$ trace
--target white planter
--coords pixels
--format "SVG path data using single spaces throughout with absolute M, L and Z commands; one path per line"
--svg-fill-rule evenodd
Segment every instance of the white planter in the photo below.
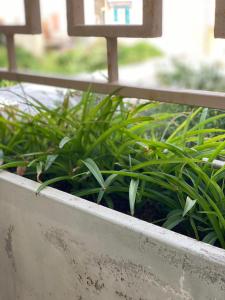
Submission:
M 225 251 L 205 244 L 100 206 L 48 187 L 38 196 L 34 195 L 39 184 L 7 172 L 0 172 L 0 300 L 7 300 L 100 300 L 165 300 L 186 299 L 205 300 L 210 299 L 225 300 Z

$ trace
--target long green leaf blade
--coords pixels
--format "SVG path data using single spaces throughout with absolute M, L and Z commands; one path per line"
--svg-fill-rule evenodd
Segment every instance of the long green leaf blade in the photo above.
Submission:
M 132 216 L 134 216 L 135 212 L 135 206 L 137 195 L 138 188 L 139 184 L 139 180 L 136 180 L 132 179 L 130 183 L 129 191 L 129 195 L 130 211 Z

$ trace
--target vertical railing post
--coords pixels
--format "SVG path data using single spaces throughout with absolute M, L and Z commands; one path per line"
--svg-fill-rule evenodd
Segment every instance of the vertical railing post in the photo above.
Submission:
M 107 37 L 106 39 L 107 43 L 107 53 L 108 71 L 108 79 L 109 83 L 117 82 L 119 78 L 118 65 L 118 43 L 117 38 L 111 38 Z
M 28 32 L 37 33 L 41 33 L 41 24 L 40 5 L 40 1 L 38 0 L 24 0 L 25 8 L 25 13 L 26 27 Z
M 15 71 L 17 69 L 16 60 L 15 42 L 14 38 L 14 34 L 7 34 L 6 37 L 7 52 L 8 56 L 8 69 L 11 73 L 11 71 Z

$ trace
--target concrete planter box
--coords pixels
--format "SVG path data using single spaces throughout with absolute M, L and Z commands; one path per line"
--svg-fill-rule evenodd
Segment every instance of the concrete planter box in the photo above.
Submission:
M 0 300 L 7 300 L 65 300 L 169 300 L 184 299 L 207 300 L 225 300 L 225 251 L 213 247 L 136 219 L 97 205 L 51 188 L 47 188 L 38 196 L 34 195 L 39 184 L 7 172 L 0 172 Z

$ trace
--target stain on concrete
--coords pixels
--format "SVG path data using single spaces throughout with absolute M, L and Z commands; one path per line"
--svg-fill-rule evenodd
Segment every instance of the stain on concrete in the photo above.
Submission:
M 45 237 L 47 241 L 48 241 L 60 250 L 64 251 L 62 252 L 67 252 L 68 248 L 68 246 L 64 239 L 64 232 L 62 230 L 51 228 L 50 230 L 45 232 Z
M 106 285 L 102 282 L 98 280 L 96 280 L 95 283 L 95 288 L 97 291 L 101 291 L 104 287 Z
M 213 270 L 204 264 L 200 267 L 190 255 L 185 254 L 183 255 L 174 249 L 170 249 L 164 245 L 160 245 L 146 238 L 140 241 L 140 251 L 154 253 L 173 268 L 174 272 L 180 272 L 180 279 L 177 285 L 172 284 L 151 269 L 151 265 L 145 266 L 139 264 L 135 264 L 133 260 L 125 259 L 115 259 L 104 254 L 94 252 L 83 242 L 75 239 L 73 234 L 55 227 L 47 228 L 42 228 L 42 233 L 46 241 L 57 249 L 67 265 L 68 273 L 73 278 L 72 285 L 75 294 L 80 300 L 79 295 L 82 295 L 82 300 L 93 299 L 105 299 L 107 294 L 114 295 L 116 300 L 150 300 L 159 298 L 152 298 L 148 293 L 149 290 L 154 291 L 163 299 L 190 300 L 194 299 L 191 291 L 187 289 L 186 283 L 189 282 L 189 276 L 199 278 L 203 281 L 211 284 L 215 283 L 225 287 L 225 276 L 217 270 Z
M 208 284 L 213 285 L 217 284 L 220 287 L 221 291 L 225 291 L 225 272 L 223 267 L 214 265 L 213 267 L 211 264 L 210 268 L 207 264 L 207 261 L 204 262 L 203 259 L 201 264 L 198 264 L 194 265 L 193 262 L 189 256 L 185 255 L 184 254 L 184 259 L 182 269 L 183 267 L 184 272 L 187 273 L 191 274 L 202 281 L 207 283 Z
M 184 254 L 182 257 L 180 250 L 172 249 L 165 245 L 161 245 L 144 236 L 140 236 L 139 243 L 139 247 L 142 252 L 148 252 L 150 248 L 152 252 L 153 251 L 163 260 L 171 265 L 171 268 L 179 269 L 182 265 L 183 278 L 181 278 L 181 281 L 185 282 L 185 274 L 190 274 L 197 279 L 212 285 L 216 284 L 220 287 L 222 291 L 225 291 L 225 277 L 224 266 L 221 266 L 221 263 L 217 265 L 212 266 L 208 266 L 208 263 L 202 255 L 200 260 L 203 265 L 195 264 L 196 258 L 190 254 L 186 253 L 184 248 Z M 213 259 L 216 260 L 216 258 Z
M 140 286 L 145 286 L 146 288 L 154 287 L 155 290 L 160 289 L 162 295 L 168 295 L 168 299 L 181 299 L 192 300 L 191 296 L 184 293 L 181 297 L 181 291 L 174 288 L 159 278 L 150 270 L 141 265 L 136 264 L 128 260 L 116 260 L 104 255 L 98 256 L 82 244 L 76 241 L 72 241 L 69 233 L 53 227 L 42 232 L 48 242 L 61 252 L 68 265 L 72 269 L 71 272 L 75 275 L 74 288 L 75 293 L 86 290 L 86 295 L 92 297 L 106 293 L 109 289 L 110 294 L 114 288 L 115 299 L 136 300 L 147 300 L 150 298 L 140 298 Z M 119 287 L 124 287 L 124 289 L 130 291 L 129 294 L 120 290 Z M 111 282 L 110 287 L 106 287 L 108 282 Z M 76 252 L 79 257 L 76 257 Z
M 132 300 L 135 298 L 128 296 L 126 296 L 128 295 L 120 291 L 116 291 L 116 293 L 115 291 L 116 295 L 123 299 L 128 300 Z
M 14 271 L 16 272 L 16 266 L 15 259 L 13 251 L 13 235 L 14 229 L 15 229 L 13 225 L 10 225 L 7 231 L 6 237 L 5 240 L 5 250 L 9 259 L 11 260 L 12 266 Z
M 157 290 L 161 290 L 161 293 L 165 296 L 172 297 L 172 299 L 179 299 L 192 300 L 192 297 L 186 292 L 181 291 L 176 289 L 160 278 L 155 274 L 148 268 L 138 264 L 133 263 L 132 261 L 126 260 L 120 260 L 118 261 L 109 257 L 101 257 L 97 264 L 101 264 L 103 272 L 103 277 L 105 276 L 106 280 L 110 280 L 108 279 L 106 274 L 108 273 L 112 275 L 114 279 L 114 282 L 118 283 L 114 286 L 119 286 L 126 287 L 125 290 L 132 291 L 128 294 L 123 292 L 119 290 L 114 291 L 118 297 L 128 300 L 139 300 L 141 299 L 146 300 L 150 298 L 140 298 L 140 286 L 145 287 L 147 291 L 150 287 L 154 287 Z

